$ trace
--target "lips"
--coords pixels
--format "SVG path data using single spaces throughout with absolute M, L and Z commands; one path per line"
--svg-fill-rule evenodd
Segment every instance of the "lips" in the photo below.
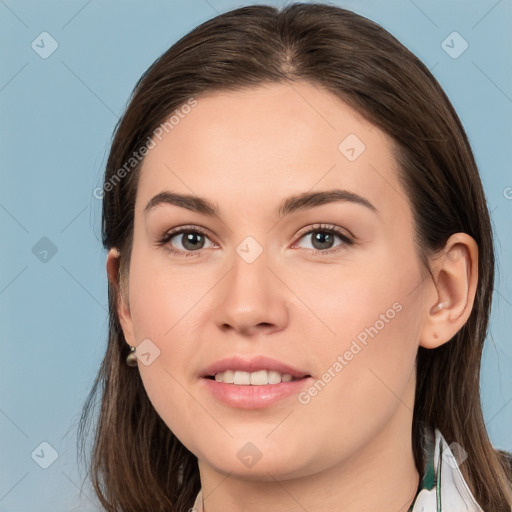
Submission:
M 295 379 L 300 379 L 311 376 L 306 370 L 295 368 L 278 360 L 262 356 L 254 356 L 249 358 L 245 358 L 241 356 L 233 356 L 215 362 L 207 366 L 202 373 L 200 377 L 207 378 L 211 378 L 219 373 L 223 373 L 230 370 L 251 373 L 258 372 L 264 370 L 278 372 L 283 375 L 287 374 L 292 376 Z

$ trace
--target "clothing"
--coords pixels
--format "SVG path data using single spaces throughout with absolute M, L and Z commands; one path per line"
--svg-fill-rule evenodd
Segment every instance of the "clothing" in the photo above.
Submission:
M 484 512 L 473 496 L 459 469 L 459 464 L 463 464 L 467 454 L 458 444 L 454 443 L 449 446 L 439 430 L 435 428 L 435 436 L 429 435 L 425 436 L 426 467 L 422 478 L 419 484 L 417 493 L 408 512 Z
M 457 460 L 462 465 L 466 454 L 463 449 L 455 443 L 449 446 L 439 430 L 435 428 L 434 435 L 431 430 L 425 434 L 424 444 L 426 465 L 424 473 L 420 481 L 416 495 L 408 512 L 484 512 L 473 496 L 459 469 Z M 202 491 L 200 489 L 191 512 L 204 512 L 203 507 Z

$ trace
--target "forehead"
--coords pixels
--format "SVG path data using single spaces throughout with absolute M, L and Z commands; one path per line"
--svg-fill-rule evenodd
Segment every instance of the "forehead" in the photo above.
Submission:
M 335 95 L 318 86 L 305 82 L 296 82 L 292 84 L 268 84 L 235 92 L 218 92 L 198 97 L 196 105 L 159 139 L 154 137 L 155 146 L 146 156 L 142 166 L 137 197 L 137 208 L 142 210 L 152 196 L 164 190 L 169 190 L 213 198 L 221 210 L 231 204 L 236 212 L 237 206 L 260 202 L 279 202 L 284 195 L 299 193 L 314 189 L 343 188 L 365 196 L 374 204 L 396 209 L 398 197 L 404 204 L 405 195 L 399 184 L 392 151 L 393 142 L 388 136 Z

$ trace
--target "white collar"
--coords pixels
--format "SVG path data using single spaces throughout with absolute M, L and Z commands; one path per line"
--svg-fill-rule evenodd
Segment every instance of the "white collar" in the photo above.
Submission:
M 471 492 L 459 468 L 465 461 L 467 454 L 463 448 L 455 442 L 449 446 L 439 430 L 435 429 L 434 447 L 430 439 L 427 451 L 427 465 L 419 491 L 411 505 L 410 512 L 437 512 L 446 511 L 483 512 Z

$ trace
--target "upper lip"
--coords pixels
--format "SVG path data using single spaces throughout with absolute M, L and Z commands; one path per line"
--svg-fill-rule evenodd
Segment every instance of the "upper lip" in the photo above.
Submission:
M 218 373 L 224 372 L 227 370 L 237 370 L 251 373 L 263 370 L 273 370 L 283 374 L 289 374 L 293 377 L 298 378 L 309 376 L 308 372 L 295 368 L 275 359 L 263 356 L 253 356 L 249 358 L 245 358 L 241 356 L 231 356 L 217 361 L 207 366 L 201 376 L 206 377 L 213 376 Z

